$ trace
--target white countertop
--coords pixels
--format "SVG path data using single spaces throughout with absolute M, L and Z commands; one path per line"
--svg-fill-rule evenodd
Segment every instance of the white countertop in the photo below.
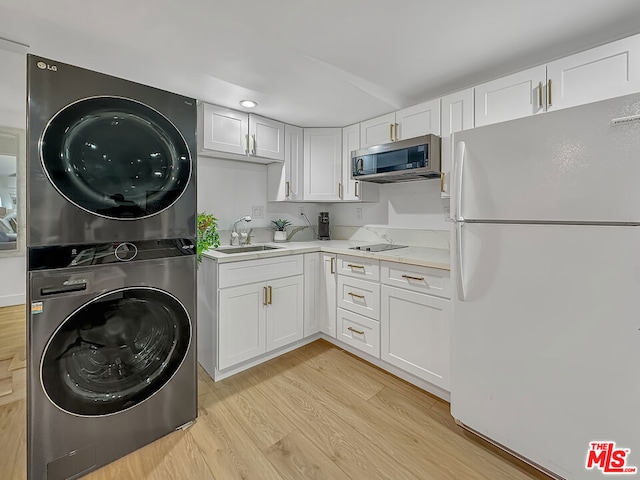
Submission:
M 327 241 L 317 241 L 274 243 L 254 244 L 255 245 L 267 245 L 279 248 L 274 250 L 229 254 L 222 253 L 214 249 L 210 249 L 202 254 L 203 256 L 214 260 L 220 263 L 234 262 L 297 254 L 317 252 L 323 252 L 375 259 L 428 267 L 445 270 L 450 270 L 449 250 L 436 248 L 410 246 L 402 248 L 380 252 L 371 252 L 359 250 L 352 250 L 348 247 L 367 245 L 367 242 L 342 240 L 331 240 Z

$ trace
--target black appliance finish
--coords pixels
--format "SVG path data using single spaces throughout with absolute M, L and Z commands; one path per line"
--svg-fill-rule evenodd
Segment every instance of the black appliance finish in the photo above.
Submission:
M 377 252 L 385 251 L 403 248 L 408 247 L 404 245 L 384 244 L 375 244 L 373 245 L 366 245 L 362 246 L 348 247 L 351 249 L 364 251 Z
M 29 55 L 27 71 L 28 91 L 28 161 L 27 246 L 39 246 L 181 238 L 195 238 L 196 187 L 195 183 L 196 153 L 196 103 L 193 99 L 107 75 L 43 58 Z
M 133 451 L 193 421 L 197 414 L 195 334 L 196 318 L 196 257 L 192 242 L 188 238 L 169 241 L 149 241 L 32 249 L 29 253 L 28 389 L 27 434 L 28 480 L 55 480 L 77 478 Z

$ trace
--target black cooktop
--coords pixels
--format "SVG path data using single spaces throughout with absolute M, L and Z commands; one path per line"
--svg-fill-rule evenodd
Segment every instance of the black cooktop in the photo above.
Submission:
M 373 244 L 375 245 L 370 245 L 350 247 L 350 249 L 359 250 L 363 251 L 378 252 L 397 249 L 402 248 L 408 247 L 404 245 L 384 244 Z

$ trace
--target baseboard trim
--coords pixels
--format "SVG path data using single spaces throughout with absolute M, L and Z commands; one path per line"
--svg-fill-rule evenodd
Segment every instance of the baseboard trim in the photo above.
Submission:
M 20 294 L 0 296 L 0 307 L 13 306 L 18 305 L 25 304 L 26 300 L 26 294 L 22 293 L 24 294 Z

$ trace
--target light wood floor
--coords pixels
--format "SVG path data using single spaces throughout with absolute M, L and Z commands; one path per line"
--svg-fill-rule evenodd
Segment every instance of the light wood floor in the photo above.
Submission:
M 459 429 L 450 415 L 448 404 L 372 366 L 324 341 L 319 341 L 215 384 L 203 370 L 199 369 L 199 419 L 188 431 L 173 433 L 85 477 L 89 480 L 140 480 L 144 479 L 235 480 L 305 480 L 309 479 L 352 480 L 422 479 L 427 480 L 517 480 L 549 478 Z M 14 392 L 1 397 L 13 399 L 0 407 L 0 478 L 23 480 L 25 475 L 24 324 L 24 307 L 0 308 L 0 367 L 0 383 L 11 375 Z

